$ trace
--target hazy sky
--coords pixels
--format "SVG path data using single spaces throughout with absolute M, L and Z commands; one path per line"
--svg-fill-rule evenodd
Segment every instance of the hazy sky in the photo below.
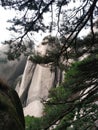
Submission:
M 12 19 L 15 15 L 16 12 L 13 10 L 7 10 L 9 9 L 5 10 L 4 8 L 0 7 L 0 26 L 1 24 L 0 29 L 0 42 L 2 42 L 11 38 L 13 34 L 13 32 L 10 32 L 10 31 L 5 28 L 7 28 L 11 26 L 11 25 L 12 24 L 7 22 L 8 19 Z M 38 40 L 38 42 L 42 40 L 41 35 L 39 36 L 39 40 L 38 38 L 38 34 L 37 32 L 34 39 L 36 43 Z M 44 37 L 43 35 L 42 37 Z
M 11 34 L 10 33 L 6 28 L 10 26 L 11 24 L 7 22 L 7 20 L 13 18 L 15 14 L 13 10 L 5 10 L 4 8 L 0 7 L 0 42 L 6 40 L 8 40 L 9 39 Z
M 0 42 L 4 42 L 2 41 L 7 40 L 11 38 L 11 34 L 12 34 L 9 30 L 5 29 L 10 26 L 11 26 L 11 23 L 7 23 L 7 20 L 13 18 L 15 15 L 15 11 L 13 10 L 5 10 L 4 8 L 0 7 L 0 26 L 1 24 L 0 29 Z M 46 35 L 39 36 L 39 40 L 38 38 L 38 34 L 37 33 L 35 37 L 36 43 L 38 39 L 38 42 L 42 40 L 42 38 L 40 38 L 45 36 Z M 86 32 L 84 31 L 84 32 L 80 34 L 82 35 Z M 47 36 L 47 33 L 46 34 Z

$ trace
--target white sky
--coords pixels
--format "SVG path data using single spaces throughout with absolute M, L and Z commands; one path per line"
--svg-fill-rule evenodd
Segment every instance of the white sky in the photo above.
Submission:
M 15 14 L 13 10 L 5 10 L 4 8 L 0 7 L 0 42 L 5 41 L 3 40 L 8 40 L 9 39 L 11 34 L 10 31 L 9 32 L 6 28 L 10 26 L 11 24 L 7 22 L 7 20 L 13 18 Z
M 7 10 L 9 9 L 5 10 L 4 8 L 0 7 L 0 26 L 1 24 L 0 29 L 0 42 L 2 42 L 11 38 L 12 33 L 8 30 L 7 31 L 6 27 L 10 27 L 11 25 L 12 24 L 7 22 L 8 19 L 12 19 L 15 15 L 15 11 L 13 10 Z M 42 40 L 44 36 L 48 35 L 46 34 L 48 33 L 44 34 L 40 35 L 42 36 L 38 36 L 38 33 L 36 33 L 35 40 L 36 43 Z M 84 32 L 80 34 L 82 35 L 86 32 L 84 31 Z
M 15 15 L 16 12 L 13 10 L 7 10 L 9 9 L 6 10 L 2 7 L 0 7 L 0 26 L 1 24 L 0 29 L 0 43 L 6 40 L 8 40 L 13 36 L 13 32 L 10 31 L 5 28 L 7 28 L 11 26 L 11 25 L 12 24 L 7 22 L 8 18 L 9 20 L 15 17 L 16 13 Z M 46 34 L 42 34 L 39 36 L 38 37 L 38 33 L 34 33 L 36 34 L 33 40 L 35 40 L 36 43 L 42 40 L 44 36 L 48 35 Z

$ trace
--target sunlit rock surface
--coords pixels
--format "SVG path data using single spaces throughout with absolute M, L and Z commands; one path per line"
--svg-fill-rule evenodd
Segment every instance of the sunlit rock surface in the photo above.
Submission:
M 57 68 L 55 67 L 52 71 L 50 65 L 38 64 L 33 63 L 29 60 L 29 56 L 25 67 L 25 69 L 22 78 L 18 83 L 16 87 L 16 90 L 18 93 L 24 108 L 24 112 L 25 116 L 27 115 L 36 116 L 34 117 L 39 117 L 43 115 L 43 108 L 42 99 L 47 99 L 48 97 L 49 91 L 51 88 L 56 86 L 62 79 L 62 72 Z M 47 51 L 48 50 L 52 49 L 51 44 L 49 44 L 47 39 L 46 38 L 43 45 L 43 43 L 39 45 L 36 49 L 36 53 L 40 53 L 41 55 L 45 55 Z

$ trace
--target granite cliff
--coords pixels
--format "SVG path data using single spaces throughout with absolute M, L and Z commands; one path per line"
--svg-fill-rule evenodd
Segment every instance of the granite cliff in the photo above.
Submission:
M 51 69 L 51 65 L 45 64 L 36 64 L 31 61 L 28 57 L 24 71 L 22 77 L 19 78 L 16 86 L 16 90 L 19 95 L 20 98 L 23 106 L 25 116 L 28 115 L 32 116 L 39 117 L 43 115 L 43 107 L 42 99 L 46 99 L 48 98 L 49 90 L 53 87 L 60 83 L 63 78 L 63 74 L 56 66 L 52 71 Z M 43 56 L 47 53 L 47 51 L 52 49 L 53 47 L 51 43 L 50 44 L 47 38 L 45 38 L 43 42 L 37 47 L 35 53 L 38 53 Z

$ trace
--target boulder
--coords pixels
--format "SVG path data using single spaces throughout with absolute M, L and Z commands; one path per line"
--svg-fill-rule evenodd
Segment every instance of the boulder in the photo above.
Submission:
M 18 95 L 15 90 L 14 90 L 8 86 L 2 81 L 0 79 L 0 130 L 25 130 L 25 122 L 23 112 L 22 106 L 19 98 Z

